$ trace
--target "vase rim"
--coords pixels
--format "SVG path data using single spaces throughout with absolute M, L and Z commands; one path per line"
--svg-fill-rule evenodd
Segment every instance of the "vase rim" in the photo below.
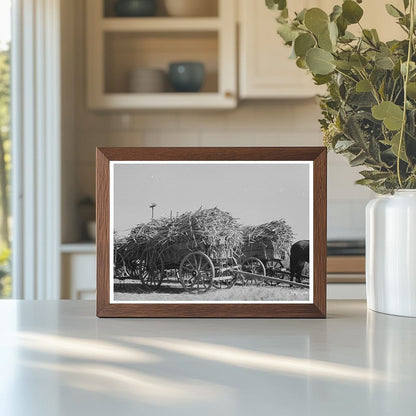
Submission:
M 396 192 L 394 193 L 416 193 L 416 189 L 398 189 L 394 191 Z

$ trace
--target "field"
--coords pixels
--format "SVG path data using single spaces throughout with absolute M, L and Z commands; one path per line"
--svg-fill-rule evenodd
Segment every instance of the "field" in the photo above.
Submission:
M 211 288 L 208 292 L 201 294 L 193 294 L 185 292 L 179 284 L 169 283 L 169 285 L 162 285 L 157 292 L 149 293 L 143 293 L 139 284 L 130 282 L 131 283 L 116 283 L 114 289 L 114 300 L 119 301 L 158 301 L 162 302 L 167 301 L 307 301 L 309 298 L 309 289 L 305 288 L 297 288 L 286 285 L 272 286 L 240 286 L 236 285 L 228 289 L 219 289 Z

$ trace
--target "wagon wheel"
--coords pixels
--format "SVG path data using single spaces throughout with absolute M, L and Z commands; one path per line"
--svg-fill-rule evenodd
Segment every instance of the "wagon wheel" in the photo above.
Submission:
M 264 265 L 263 262 L 259 259 L 255 257 L 250 257 L 245 260 L 242 265 L 242 271 L 244 271 L 255 274 L 263 276 L 266 276 L 266 270 Z M 250 277 L 245 277 L 245 284 L 256 285 L 258 285 L 263 282 L 257 279 Z
M 155 254 L 145 253 L 144 257 L 140 263 L 140 277 L 143 285 L 146 290 L 153 291 L 157 290 L 161 286 L 163 279 L 165 275 L 164 267 L 164 263 L 162 258 L 160 254 Z
M 134 279 L 140 279 L 141 273 L 141 269 L 142 269 L 141 265 L 139 261 L 134 261 L 126 263 L 125 263 L 124 267 L 127 277 L 125 278 Z
M 268 266 L 266 272 L 267 276 L 279 278 L 283 278 L 281 276 L 280 270 L 284 270 L 282 263 L 280 259 L 273 259 L 268 262 Z M 279 285 L 279 282 L 278 282 L 271 280 L 266 280 L 265 282 L 266 284 L 271 286 L 275 286 Z
M 193 252 L 186 255 L 181 261 L 179 269 L 179 279 L 184 289 L 189 292 L 203 293 L 211 288 L 215 274 L 214 266 L 210 258 L 205 254 L 201 252 Z
M 216 272 L 216 277 L 213 282 L 214 287 L 220 289 L 227 288 L 231 288 L 236 282 L 239 276 L 237 273 L 233 273 L 236 271 L 238 265 L 237 260 L 233 257 L 231 257 L 222 261 L 216 269 L 217 273 Z

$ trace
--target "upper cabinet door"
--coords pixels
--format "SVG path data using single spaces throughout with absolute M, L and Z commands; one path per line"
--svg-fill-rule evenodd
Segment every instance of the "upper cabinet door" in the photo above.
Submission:
M 276 20 L 277 12 L 268 10 L 263 0 L 239 0 L 240 34 L 239 62 L 240 68 L 240 78 L 239 85 L 241 98 L 304 98 L 317 95 L 322 89 L 314 85 L 311 75 L 296 66 L 295 60 L 289 58 L 292 49 L 284 45 L 277 32 L 277 25 Z M 296 11 L 308 7 L 320 7 L 326 9 L 325 3 L 330 4 L 330 0 L 321 1 L 317 0 L 299 0 L 295 2 Z
M 277 12 L 268 10 L 264 0 L 238 0 L 240 31 L 239 60 L 239 83 L 240 95 L 241 99 L 258 98 L 305 98 L 314 96 L 325 92 L 325 86 L 318 87 L 314 85 L 311 75 L 304 70 L 298 68 L 294 60 L 289 58 L 292 50 L 283 44 L 282 40 L 277 33 L 277 23 L 275 19 Z M 393 18 L 387 14 L 384 3 L 379 0 L 365 0 L 361 5 L 365 12 L 361 23 L 364 27 L 377 29 L 381 39 L 385 41 L 395 38 L 403 38 L 403 34 Z M 289 12 L 299 11 L 304 8 L 319 7 L 329 13 L 335 4 L 342 4 L 342 0 L 298 0 L 289 2 Z M 402 0 L 388 1 L 402 10 L 403 6 Z M 357 34 L 360 30 L 357 24 L 348 29 Z

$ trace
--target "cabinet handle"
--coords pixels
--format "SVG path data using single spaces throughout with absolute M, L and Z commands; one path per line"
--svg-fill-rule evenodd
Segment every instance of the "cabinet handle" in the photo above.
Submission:
M 234 93 L 231 91 L 225 91 L 224 95 L 225 95 L 226 98 L 232 98 L 234 97 Z

